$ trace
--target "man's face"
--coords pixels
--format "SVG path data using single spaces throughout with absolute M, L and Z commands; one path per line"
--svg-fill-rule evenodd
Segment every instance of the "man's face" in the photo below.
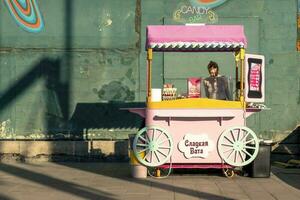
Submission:
M 212 66 L 209 70 L 209 73 L 211 77 L 216 77 L 218 74 L 218 69 L 213 67 Z

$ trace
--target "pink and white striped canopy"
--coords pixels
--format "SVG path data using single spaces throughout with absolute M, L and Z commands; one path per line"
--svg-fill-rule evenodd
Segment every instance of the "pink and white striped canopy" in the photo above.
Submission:
M 191 26 L 185 25 L 152 25 L 147 27 L 147 37 L 146 48 L 151 48 L 155 51 L 233 51 L 237 50 L 241 48 L 246 48 L 247 44 L 247 40 L 245 36 L 243 26 L 239 25 L 195 25 Z

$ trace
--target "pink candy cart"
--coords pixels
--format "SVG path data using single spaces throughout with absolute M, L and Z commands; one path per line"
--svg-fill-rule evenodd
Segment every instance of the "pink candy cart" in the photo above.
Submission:
M 136 113 L 145 118 L 146 126 L 137 133 L 134 139 L 133 146 L 133 152 L 139 162 L 146 167 L 154 167 L 158 170 L 164 168 L 217 168 L 224 169 L 225 175 L 229 176 L 233 175 L 233 168 L 244 166 L 252 162 L 255 158 L 258 152 L 259 146 L 259 141 L 255 133 L 246 126 L 246 118 L 262 109 L 248 106 L 245 95 L 247 91 L 244 88 L 246 84 L 241 84 L 246 82 L 245 49 L 247 45 L 247 41 L 244 33 L 243 26 L 235 25 L 202 25 L 198 26 L 170 25 L 147 26 L 147 41 L 146 45 L 147 53 L 147 97 L 146 108 L 128 108 L 130 112 Z M 151 74 L 153 51 L 161 52 L 233 52 L 236 65 L 236 80 L 240 82 L 240 86 L 239 93 L 233 101 L 218 100 L 203 98 L 188 98 L 165 101 L 153 100 L 152 96 L 151 79 Z M 262 94 L 254 98 L 262 98 Z M 259 91 L 262 92 L 261 86 Z

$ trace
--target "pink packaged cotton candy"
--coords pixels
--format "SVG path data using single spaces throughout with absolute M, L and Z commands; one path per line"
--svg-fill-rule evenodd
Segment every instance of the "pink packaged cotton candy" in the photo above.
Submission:
M 190 77 L 192 78 L 188 78 L 187 80 L 188 84 L 187 82 L 188 88 L 188 97 L 191 98 L 200 98 L 201 96 L 200 88 L 201 78 L 197 77 Z

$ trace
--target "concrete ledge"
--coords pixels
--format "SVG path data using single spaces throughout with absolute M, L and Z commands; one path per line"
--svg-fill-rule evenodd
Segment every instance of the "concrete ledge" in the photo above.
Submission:
M 4 159 L 9 159 L 10 155 L 12 157 L 16 156 L 25 159 L 42 158 L 46 161 L 48 157 L 52 158 L 57 157 L 64 158 L 62 157 L 71 158 L 69 159 L 79 157 L 82 159 L 87 158 L 100 159 L 104 159 L 108 157 L 113 158 L 124 159 L 128 158 L 128 140 L 123 140 L 121 141 L 0 141 L 0 154 L 6 158 Z

